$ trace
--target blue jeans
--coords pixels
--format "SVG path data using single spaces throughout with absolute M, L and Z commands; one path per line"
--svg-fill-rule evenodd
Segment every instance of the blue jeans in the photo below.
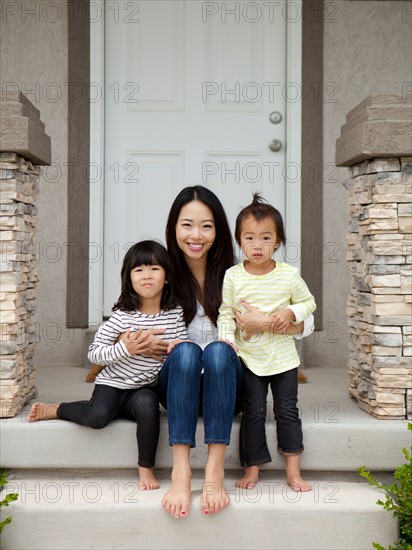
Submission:
M 278 446 L 278 451 L 285 456 L 297 455 L 303 452 L 303 443 L 302 426 L 297 405 L 298 387 L 297 368 L 279 374 L 267 376 L 258 376 L 244 366 L 243 401 L 243 412 L 241 422 L 239 442 L 240 446 L 240 460 L 243 467 L 263 464 L 272 461 L 267 444 L 265 431 L 267 396 L 269 385 L 271 388 L 274 400 L 274 411 L 276 423 Z
M 232 425 L 234 415 L 240 410 L 240 396 L 242 377 L 242 367 L 239 359 L 233 348 L 224 342 L 211 342 L 203 351 L 197 344 L 190 342 L 179 343 L 166 360 L 159 374 L 158 383 L 158 391 L 161 404 L 168 410 L 169 444 L 185 444 L 196 447 L 195 435 L 199 413 L 203 414 L 205 437 L 205 443 L 229 444 Z

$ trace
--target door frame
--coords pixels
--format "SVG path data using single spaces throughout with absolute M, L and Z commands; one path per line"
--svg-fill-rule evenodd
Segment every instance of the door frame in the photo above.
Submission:
M 90 183 L 90 198 L 89 239 L 91 244 L 99 253 L 89 261 L 89 327 L 96 327 L 101 324 L 103 317 L 103 293 L 104 209 L 104 192 L 105 108 L 105 17 L 104 0 L 94 0 L 94 4 L 101 16 L 90 24 L 90 82 L 100 92 L 99 100 L 90 103 L 90 165 L 98 169 L 99 179 Z M 286 166 L 295 173 L 285 182 L 286 209 L 285 220 L 286 232 L 290 245 L 296 247 L 297 255 L 294 265 L 300 269 L 301 249 L 301 174 L 302 90 L 302 0 L 285 0 L 286 4 L 296 9 L 301 16 L 297 19 L 286 20 L 286 82 L 295 84 L 301 95 L 297 101 L 286 101 Z M 299 175 L 296 179 L 296 169 Z

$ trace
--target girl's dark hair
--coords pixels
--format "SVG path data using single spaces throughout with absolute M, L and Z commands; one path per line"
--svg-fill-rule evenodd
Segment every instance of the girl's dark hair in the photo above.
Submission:
M 170 210 L 166 227 L 166 241 L 168 250 L 171 256 L 178 284 L 180 302 L 184 311 L 186 324 L 190 323 L 195 316 L 197 307 L 196 298 L 200 301 L 207 315 L 215 325 L 217 321 L 218 312 L 222 299 L 222 287 L 225 271 L 234 265 L 234 254 L 232 238 L 226 215 L 221 203 L 213 192 L 203 186 L 198 185 L 191 187 L 186 187 L 178 194 L 173 203 Z M 196 200 L 201 201 L 211 210 L 214 220 L 216 235 L 215 239 L 207 254 L 205 278 L 203 293 L 186 262 L 182 251 L 179 247 L 176 238 L 176 226 L 181 209 L 188 203 Z
M 269 218 L 273 220 L 276 229 L 276 233 L 279 241 L 284 245 L 286 244 L 286 240 L 283 221 L 282 217 L 279 211 L 271 205 L 258 193 L 254 193 L 252 203 L 241 210 L 236 219 L 235 232 L 235 236 L 236 242 L 240 245 L 240 238 L 243 224 L 246 218 L 252 217 L 259 221 Z
M 177 306 L 178 303 L 176 291 L 176 281 L 173 273 L 171 260 L 167 251 L 163 245 L 153 240 L 145 240 L 135 244 L 129 249 L 125 255 L 121 271 L 121 293 L 119 299 L 114 305 L 112 309 L 117 310 L 132 311 L 140 308 L 142 304 L 141 300 L 133 287 L 130 274 L 135 267 L 143 265 L 160 265 L 165 271 L 167 284 L 164 285 L 160 305 L 161 309 L 170 309 Z

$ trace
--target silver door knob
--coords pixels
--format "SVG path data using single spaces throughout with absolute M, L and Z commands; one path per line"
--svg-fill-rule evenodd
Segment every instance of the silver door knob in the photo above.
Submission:
M 271 141 L 271 142 L 269 145 L 269 149 L 274 152 L 277 152 L 281 150 L 282 144 L 280 140 L 275 139 Z
M 269 118 L 270 122 L 274 124 L 279 124 L 282 120 L 282 116 L 280 112 L 276 111 L 270 113 Z

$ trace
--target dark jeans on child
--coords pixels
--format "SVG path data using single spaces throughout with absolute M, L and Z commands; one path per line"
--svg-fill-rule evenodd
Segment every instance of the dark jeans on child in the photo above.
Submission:
M 121 389 L 96 383 L 91 399 L 87 401 L 82 401 L 60 404 L 57 410 L 57 415 L 59 419 L 70 421 L 85 426 L 97 429 L 103 428 L 116 418 L 122 418 L 137 421 L 138 466 L 150 468 L 154 466 L 159 433 L 160 414 L 158 397 L 154 387 L 146 386 L 136 389 Z
M 300 454 L 303 450 L 303 439 L 301 422 L 297 405 L 298 384 L 297 373 L 297 368 L 276 375 L 264 376 L 258 376 L 244 366 L 243 373 L 243 411 L 240 430 L 240 459 L 243 467 L 262 464 L 272 461 L 267 444 L 265 427 L 268 386 L 270 385 L 274 401 L 274 412 L 277 431 L 278 449 L 281 454 L 288 456 Z

